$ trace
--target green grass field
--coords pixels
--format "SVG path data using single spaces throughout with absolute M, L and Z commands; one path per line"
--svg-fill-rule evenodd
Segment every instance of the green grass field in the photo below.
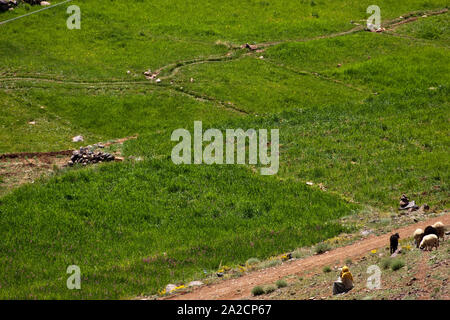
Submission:
M 144 160 L 58 170 L 51 176 L 6 192 L 0 199 L 0 299 L 116 299 L 155 294 L 169 283 L 186 283 L 216 271 L 220 265 L 237 265 L 252 257 L 263 259 L 351 231 L 339 225 L 339 218 L 369 207 L 376 211 L 395 213 L 402 192 L 436 210 L 448 209 L 450 42 L 448 13 L 431 16 L 430 12 L 444 9 L 449 3 L 439 0 L 379 1 L 383 23 L 415 11 L 418 19 L 382 33 L 371 33 L 360 30 L 340 35 L 356 27 L 350 21 L 364 24 L 371 1 L 316 0 L 295 1 L 150 1 L 73 1 L 82 9 L 81 30 L 66 29 L 66 4 L 0 26 L 0 153 L 56 151 L 138 134 L 140 138 L 124 143 L 124 157 L 141 156 Z M 251 165 L 174 165 L 169 157 L 174 144 L 169 138 L 176 128 L 192 129 L 194 121 L 201 120 L 204 128 L 280 129 L 280 170 L 276 176 L 263 176 Z M 79 265 L 82 273 L 82 290 L 67 290 L 67 266 Z M 38 9 L 23 3 L 13 11 L 0 13 L 0 22 Z M 142 72 L 161 68 L 161 84 L 146 80 Z M 265 49 L 257 52 L 239 48 L 246 42 Z M 71 143 L 72 136 L 83 134 L 84 143 Z M 305 185 L 307 181 L 326 186 L 327 191 Z M 8 188 L 0 176 L 0 191 Z

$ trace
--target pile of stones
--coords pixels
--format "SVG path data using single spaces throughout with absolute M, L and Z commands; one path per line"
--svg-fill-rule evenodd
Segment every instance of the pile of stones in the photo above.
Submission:
M 115 161 L 115 156 L 109 153 L 105 152 L 94 152 L 91 148 L 87 147 L 81 147 L 78 151 L 74 151 L 72 155 L 71 159 L 68 163 L 68 166 L 72 166 L 75 164 L 80 164 L 84 166 L 91 164 L 106 162 Z

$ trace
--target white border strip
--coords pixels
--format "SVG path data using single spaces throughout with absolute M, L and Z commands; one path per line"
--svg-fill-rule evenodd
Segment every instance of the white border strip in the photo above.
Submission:
M 28 16 L 44 10 L 45 10 L 61 5 L 68 2 L 72 1 L 74 0 L 66 0 L 66 1 L 53 5 L 40 9 L 30 13 L 28 13 L 24 15 L 7 20 L 3 21 L 0 22 L 0 25 L 5 24 L 12 21 Z

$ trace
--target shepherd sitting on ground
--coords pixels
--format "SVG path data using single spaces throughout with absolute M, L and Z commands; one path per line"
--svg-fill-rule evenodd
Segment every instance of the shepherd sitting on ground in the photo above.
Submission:
M 353 278 L 351 273 L 348 267 L 344 266 L 342 269 L 340 276 L 338 280 L 334 282 L 333 287 L 333 295 L 349 292 L 353 287 Z

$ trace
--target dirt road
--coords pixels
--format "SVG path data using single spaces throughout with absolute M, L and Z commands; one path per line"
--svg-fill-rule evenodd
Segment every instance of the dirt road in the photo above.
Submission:
M 276 267 L 251 272 L 239 278 L 222 281 L 218 283 L 200 287 L 188 293 L 182 293 L 167 297 L 164 299 L 177 300 L 209 300 L 220 299 L 224 300 L 243 299 L 251 298 L 251 291 L 254 286 L 272 283 L 281 278 L 291 275 L 300 275 L 304 276 L 314 270 L 317 271 L 323 266 L 333 264 L 337 261 L 341 262 L 347 259 L 355 259 L 364 256 L 371 250 L 382 248 L 389 245 L 389 238 L 392 233 L 398 232 L 401 239 L 411 237 L 412 233 L 418 228 L 424 228 L 438 221 L 442 221 L 447 227 L 450 223 L 450 212 L 445 215 L 407 226 L 394 230 L 390 233 L 379 236 L 372 236 L 349 245 L 332 250 L 326 253 L 288 262 Z

